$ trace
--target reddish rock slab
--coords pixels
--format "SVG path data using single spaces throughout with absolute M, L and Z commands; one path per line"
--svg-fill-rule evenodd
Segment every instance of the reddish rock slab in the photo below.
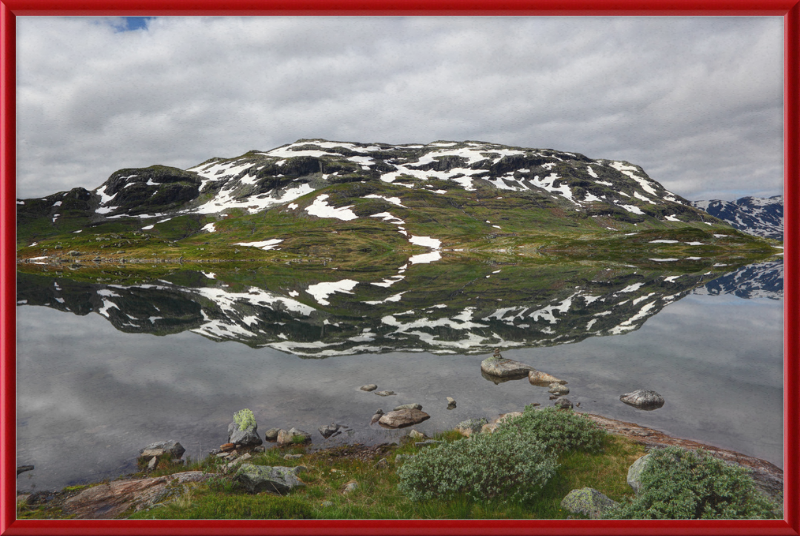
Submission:
M 124 480 L 114 481 L 89 488 L 84 490 L 77 495 L 65 501 L 62 509 L 65 514 L 72 515 L 78 519 L 114 519 L 132 507 L 137 511 L 153 505 L 166 498 L 172 489 L 166 489 L 172 485 L 179 485 L 191 482 L 201 482 L 212 476 L 200 471 L 190 471 L 161 477 L 131 480 Z

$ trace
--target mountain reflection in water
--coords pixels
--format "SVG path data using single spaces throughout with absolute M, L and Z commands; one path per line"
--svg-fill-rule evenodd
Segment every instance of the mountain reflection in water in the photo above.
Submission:
M 547 388 L 531 386 L 526 379 L 495 384 L 481 377 L 479 363 L 497 346 L 507 356 L 567 380 L 576 409 L 655 427 L 676 436 L 699 440 L 782 464 L 782 262 L 746 266 L 727 275 L 705 269 L 688 273 L 621 266 L 520 267 L 491 265 L 449 267 L 445 274 L 427 271 L 382 288 L 368 281 L 324 288 L 340 291 L 314 294 L 306 290 L 325 281 L 303 279 L 253 282 L 234 270 L 178 273 L 148 284 L 131 285 L 79 282 L 65 278 L 18 273 L 18 463 L 37 467 L 17 479 L 20 489 L 50 489 L 113 477 L 132 468 L 138 450 L 150 442 L 171 438 L 181 441 L 194 458 L 223 443 L 232 413 L 247 406 L 255 412 L 260 429 L 296 426 L 313 434 L 317 447 L 345 441 L 369 443 L 398 440 L 407 430 L 377 430 L 368 423 L 375 409 L 420 402 L 432 418 L 415 428 L 430 435 L 473 417 L 490 417 L 535 402 L 551 406 Z M 664 408 L 644 413 L 621 403 L 618 395 L 640 388 L 656 389 L 667 400 Z M 333 421 L 350 426 L 351 434 L 323 441 L 316 429 Z M 366 382 L 398 393 L 385 399 L 357 389 Z M 448 411 L 445 396 L 455 397 L 458 408 Z M 356 277 L 343 274 L 335 283 Z

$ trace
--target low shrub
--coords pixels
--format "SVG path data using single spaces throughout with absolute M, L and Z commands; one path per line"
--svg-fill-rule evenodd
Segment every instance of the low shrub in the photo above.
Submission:
M 233 415 L 234 422 L 238 425 L 240 430 L 245 431 L 252 429 L 256 426 L 256 423 L 253 412 L 249 409 L 243 409 Z
M 555 452 L 561 452 L 575 449 L 596 452 L 602 448 L 602 440 L 606 433 L 595 423 L 569 410 L 560 410 L 556 408 L 537 409 L 529 405 L 523 410 L 523 415 L 499 424 L 493 435 L 518 435 L 522 441 L 538 443 Z
M 779 516 L 773 504 L 756 490 L 752 479 L 743 467 L 731 466 L 703 451 L 689 451 L 674 446 L 653 452 L 640 477 L 642 485 L 639 496 L 619 505 L 606 514 L 606 519 L 752 519 L 775 518 Z
M 503 502 L 524 502 L 534 497 L 555 473 L 558 466 L 555 455 L 538 443 L 521 441 L 516 436 L 508 435 L 481 434 L 465 439 L 427 448 L 407 459 L 397 471 L 400 482 L 399 489 L 415 502 L 436 498 L 451 499 L 463 493 L 474 501 L 497 499 Z

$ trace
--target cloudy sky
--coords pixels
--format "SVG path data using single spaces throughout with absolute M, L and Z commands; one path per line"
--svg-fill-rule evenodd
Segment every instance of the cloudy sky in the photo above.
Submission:
M 187 168 L 214 156 L 232 157 L 253 149 L 266 150 L 303 138 L 392 143 L 425 143 L 437 140 L 480 140 L 519 146 L 579 152 L 593 158 L 622 159 L 642 166 L 651 177 L 689 200 L 778 195 L 783 191 L 783 22 L 781 17 L 741 18 L 689 18 L 363 17 L 159 18 L 151 19 L 18 17 L 17 22 L 18 198 L 36 197 L 79 186 L 95 189 L 116 169 L 161 164 Z

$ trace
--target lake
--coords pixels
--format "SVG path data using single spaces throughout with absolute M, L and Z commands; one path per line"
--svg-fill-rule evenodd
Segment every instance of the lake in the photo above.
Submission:
M 775 261 L 731 271 L 652 266 L 630 267 L 451 265 L 436 273 L 431 265 L 403 266 L 400 278 L 365 281 L 345 272 L 327 282 L 293 277 L 265 279 L 263 273 L 222 267 L 173 274 L 147 283 L 123 285 L 113 281 L 76 281 L 58 274 L 18 274 L 17 341 L 17 463 L 36 466 L 17 478 L 20 491 L 47 490 L 114 477 L 133 470 L 139 449 L 156 440 L 176 439 L 194 459 L 225 443 L 232 414 L 245 407 L 253 410 L 262 436 L 267 429 L 296 427 L 311 432 L 315 446 L 354 442 L 371 443 L 396 441 L 411 429 L 390 430 L 368 425 L 375 410 L 417 401 L 432 418 L 413 428 L 431 435 L 472 417 L 491 417 L 535 403 L 552 406 L 547 388 L 530 385 L 527 379 L 495 383 L 481 375 L 480 362 L 499 347 L 504 355 L 568 381 L 569 399 L 583 411 L 646 425 L 673 435 L 731 449 L 783 466 L 783 263 Z M 667 403 L 656 411 L 643 411 L 621 403 L 618 396 L 640 388 L 658 391 Z M 348 426 L 347 432 L 325 441 L 317 429 L 332 422 Z M 358 389 L 369 382 L 397 394 L 385 398 Z M 448 395 L 457 401 L 456 409 L 447 410 Z

